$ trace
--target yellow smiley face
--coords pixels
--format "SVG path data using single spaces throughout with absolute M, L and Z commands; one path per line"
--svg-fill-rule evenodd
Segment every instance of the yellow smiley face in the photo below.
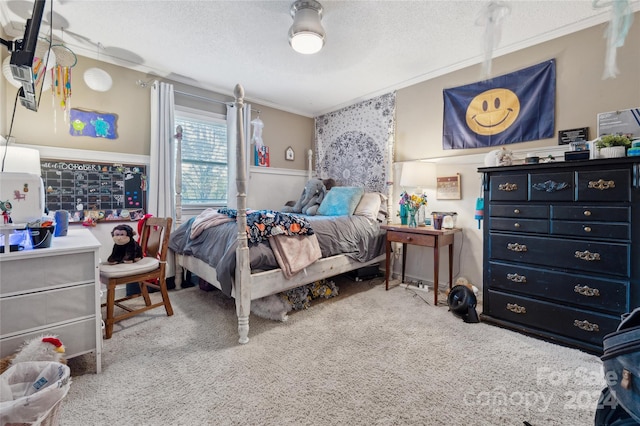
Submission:
M 497 134 L 507 129 L 514 123 L 518 116 L 520 111 L 520 103 L 516 94 L 509 89 L 501 88 L 496 88 L 484 92 L 476 96 L 470 103 L 467 109 L 466 116 L 466 122 L 470 129 L 476 133 L 481 135 L 488 136 Z

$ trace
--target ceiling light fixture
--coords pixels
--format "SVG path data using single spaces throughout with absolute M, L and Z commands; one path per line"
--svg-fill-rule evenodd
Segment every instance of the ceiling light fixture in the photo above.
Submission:
M 324 45 L 325 33 L 321 23 L 323 8 L 319 2 L 314 0 L 297 0 L 291 5 L 290 12 L 294 21 L 289 31 L 289 42 L 291 46 L 296 52 L 304 54 L 314 54 L 320 51 Z

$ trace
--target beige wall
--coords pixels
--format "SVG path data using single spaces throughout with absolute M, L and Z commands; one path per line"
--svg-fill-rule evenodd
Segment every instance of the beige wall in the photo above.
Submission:
M 139 80 L 148 81 L 153 77 L 137 71 L 79 56 L 77 65 L 72 69 L 72 86 L 71 107 L 107 113 L 117 113 L 118 139 L 108 139 L 71 136 L 64 112 L 55 98 L 56 105 L 52 105 L 54 99 L 50 90 L 43 92 L 38 111 L 34 112 L 17 105 L 12 134 L 18 144 L 24 144 L 143 155 L 149 155 L 150 139 L 150 89 L 140 87 L 135 83 Z M 272 167 L 288 168 L 306 170 L 306 160 L 302 153 L 312 147 L 314 119 L 255 104 L 252 108 L 260 110 L 260 118 L 264 122 L 263 141 L 270 147 Z M 85 70 L 97 66 L 108 72 L 113 80 L 113 87 L 107 92 L 97 92 L 88 88 L 82 78 Z M 16 90 L 2 77 L 3 93 L 0 97 L 0 111 L 2 115 L 2 134 L 8 133 Z M 225 113 L 224 105 L 215 103 L 198 101 L 193 98 L 176 95 L 176 102 L 190 107 L 202 107 L 218 113 Z M 219 94 L 176 83 L 176 90 L 229 102 L 232 97 Z M 297 154 L 294 162 L 283 160 L 286 146 L 292 146 Z M 250 92 L 246 99 L 250 103 Z
M 313 119 L 251 102 L 249 93 L 245 93 L 246 101 L 252 105 L 252 119 L 260 117 L 264 124 L 262 135 L 263 143 L 270 149 L 270 167 L 306 170 L 307 165 L 305 152 L 312 147 L 314 132 L 314 123 Z M 221 102 L 232 102 L 234 97 L 213 92 L 200 90 L 180 83 L 174 83 L 176 92 L 175 99 L 175 104 L 191 108 L 204 109 L 219 114 L 226 114 L 226 107 Z M 292 147 L 296 155 L 294 161 L 285 161 L 285 151 L 288 146 Z M 215 102 L 200 99 L 199 97 L 204 97 L 208 99 L 213 99 L 220 102 Z M 181 94 L 180 92 L 198 95 L 194 97 Z M 246 136 L 252 138 L 252 133 Z
M 60 105 L 60 97 L 54 97 L 51 90 L 42 93 L 38 110 L 34 112 L 19 105 L 16 109 L 12 133 L 18 144 L 26 144 L 144 155 L 149 155 L 149 129 L 150 125 L 149 110 L 149 96 L 148 92 L 136 86 L 135 82 L 141 76 L 138 72 L 109 64 L 78 56 L 77 65 L 72 68 L 70 107 L 100 112 L 117 114 L 117 139 L 111 139 L 70 136 L 68 118 Z M 112 75 L 113 87 L 107 92 L 97 92 L 88 88 L 82 78 L 84 71 L 97 65 Z M 8 84 L 9 92 L 5 99 L 7 116 L 10 121 L 16 89 Z
M 591 139 L 596 137 L 597 113 L 640 106 L 640 24 L 640 13 L 636 13 L 634 23 L 623 47 L 619 49 L 617 62 L 620 73 L 616 79 L 602 80 L 605 54 L 605 40 L 603 36 L 605 25 L 601 25 L 498 58 L 493 61 L 493 75 L 506 74 L 554 58 L 556 59 L 556 136 L 550 139 L 507 145 L 514 151 L 539 150 L 544 153 L 544 147 L 558 147 L 557 130 L 589 126 Z M 496 147 L 460 150 L 442 150 L 443 89 L 479 81 L 480 67 L 474 66 L 402 89 L 397 91 L 396 161 L 434 158 L 437 176 L 448 176 L 460 173 L 462 182 L 462 200 L 437 200 L 434 188 L 427 188 L 428 211 L 456 211 L 458 215 L 457 225 L 464 231 L 456 236 L 454 252 L 454 275 L 463 276 L 478 287 L 482 287 L 482 271 L 483 235 L 474 218 L 476 197 L 480 196 L 481 177 L 476 168 L 482 167 L 485 153 Z M 433 282 L 433 257 L 431 249 L 412 246 L 408 249 L 406 272 L 408 279 Z M 440 261 L 440 271 L 447 271 L 448 255 L 442 255 Z M 393 206 L 397 209 L 397 201 L 401 189 L 396 182 Z M 440 285 L 445 285 L 446 280 L 441 273 Z M 396 262 L 394 272 L 399 272 L 400 262 Z M 402 247 L 397 247 L 396 258 L 400 255 Z M 400 172 L 402 166 L 396 165 L 395 173 Z
M 314 119 L 305 117 L 252 103 L 252 108 L 260 111 L 259 117 L 263 121 L 264 125 L 262 136 L 264 144 L 269 147 L 270 153 L 270 166 L 276 168 L 285 168 L 303 170 L 307 170 L 307 151 L 312 148 L 314 136 Z M 285 160 L 285 151 L 288 146 L 293 147 L 295 155 L 294 161 L 289 161 Z M 254 118 L 258 117 L 255 111 L 252 116 Z
M 618 78 L 602 80 L 605 54 L 604 24 L 522 50 L 493 60 L 492 75 L 496 76 L 508 73 L 554 58 L 556 59 L 556 137 L 549 139 L 508 145 L 513 149 L 524 149 L 557 144 L 557 130 L 589 127 L 592 140 L 596 135 L 596 123 L 597 113 L 629 108 L 640 106 L 640 23 L 640 13 L 636 13 L 634 23 L 623 47 L 617 51 L 619 74 Z M 480 81 L 480 66 L 473 66 L 421 83 L 397 91 L 397 130 L 396 161 L 486 152 L 492 149 L 442 150 L 443 89 Z
M 596 113 L 639 106 L 640 99 L 640 25 L 632 26 L 625 45 L 618 50 L 618 66 L 621 73 L 616 79 L 601 80 L 605 51 L 604 24 L 498 58 L 493 60 L 493 75 L 512 72 L 554 57 L 557 63 L 556 130 L 588 126 L 593 137 L 596 131 Z M 78 63 L 73 69 L 71 107 L 118 114 L 118 139 L 112 140 L 70 136 L 63 109 L 53 104 L 51 90 L 43 93 L 39 111 L 35 113 L 19 106 L 16 110 L 12 133 L 17 143 L 145 155 L 149 154 L 149 90 L 136 85 L 137 80 L 149 81 L 151 77 L 140 72 L 78 56 Z M 442 89 L 473 82 L 479 79 L 480 66 L 474 66 L 402 89 L 397 91 L 397 128 L 396 161 L 467 154 L 471 152 L 485 152 L 490 149 L 460 150 L 442 150 Z M 306 151 L 312 147 L 314 126 L 312 119 L 254 103 L 253 110 L 260 110 L 260 117 L 264 123 L 263 140 L 270 149 L 272 167 L 304 170 L 306 166 Z M 114 81 L 112 89 L 103 93 L 89 90 L 82 79 L 84 70 L 97 65 L 110 73 Z M 3 78 L 0 86 L 3 92 L 0 96 L 0 132 L 8 134 L 16 89 Z M 231 97 L 176 83 L 176 90 L 228 101 Z M 557 144 L 555 136 L 553 139 L 515 144 L 514 149 Z M 294 162 L 284 160 L 284 150 L 291 145 L 297 155 Z M 215 112 L 224 112 L 222 104 L 200 103 Z M 194 99 L 176 95 L 176 103 L 199 104 Z M 640 22 L 640 13 L 635 13 L 636 23 Z M 246 97 L 250 103 L 250 91 Z

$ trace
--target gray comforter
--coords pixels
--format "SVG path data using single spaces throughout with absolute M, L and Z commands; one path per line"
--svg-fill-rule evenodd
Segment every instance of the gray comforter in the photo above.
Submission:
M 385 249 L 385 231 L 380 228 L 379 224 L 364 217 L 355 216 L 306 216 L 318 240 L 323 258 L 343 254 L 362 262 L 368 261 L 384 253 Z M 218 279 L 225 294 L 230 295 L 236 266 L 235 251 L 237 244 L 237 225 L 235 221 L 206 229 L 196 238 L 192 240 L 189 236 L 193 217 L 172 232 L 169 244 L 170 249 L 177 253 L 193 256 L 207 263 L 216 269 Z M 274 269 L 279 267 L 268 242 L 250 245 L 250 260 L 252 272 Z

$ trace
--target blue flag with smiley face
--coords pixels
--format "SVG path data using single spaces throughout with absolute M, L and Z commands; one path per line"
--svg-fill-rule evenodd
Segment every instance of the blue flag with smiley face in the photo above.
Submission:
M 555 120 L 555 101 L 556 81 L 555 58 L 525 69 L 484 81 L 449 89 L 443 89 L 444 107 L 443 134 L 443 149 L 461 149 L 485 147 L 550 138 L 554 136 Z

